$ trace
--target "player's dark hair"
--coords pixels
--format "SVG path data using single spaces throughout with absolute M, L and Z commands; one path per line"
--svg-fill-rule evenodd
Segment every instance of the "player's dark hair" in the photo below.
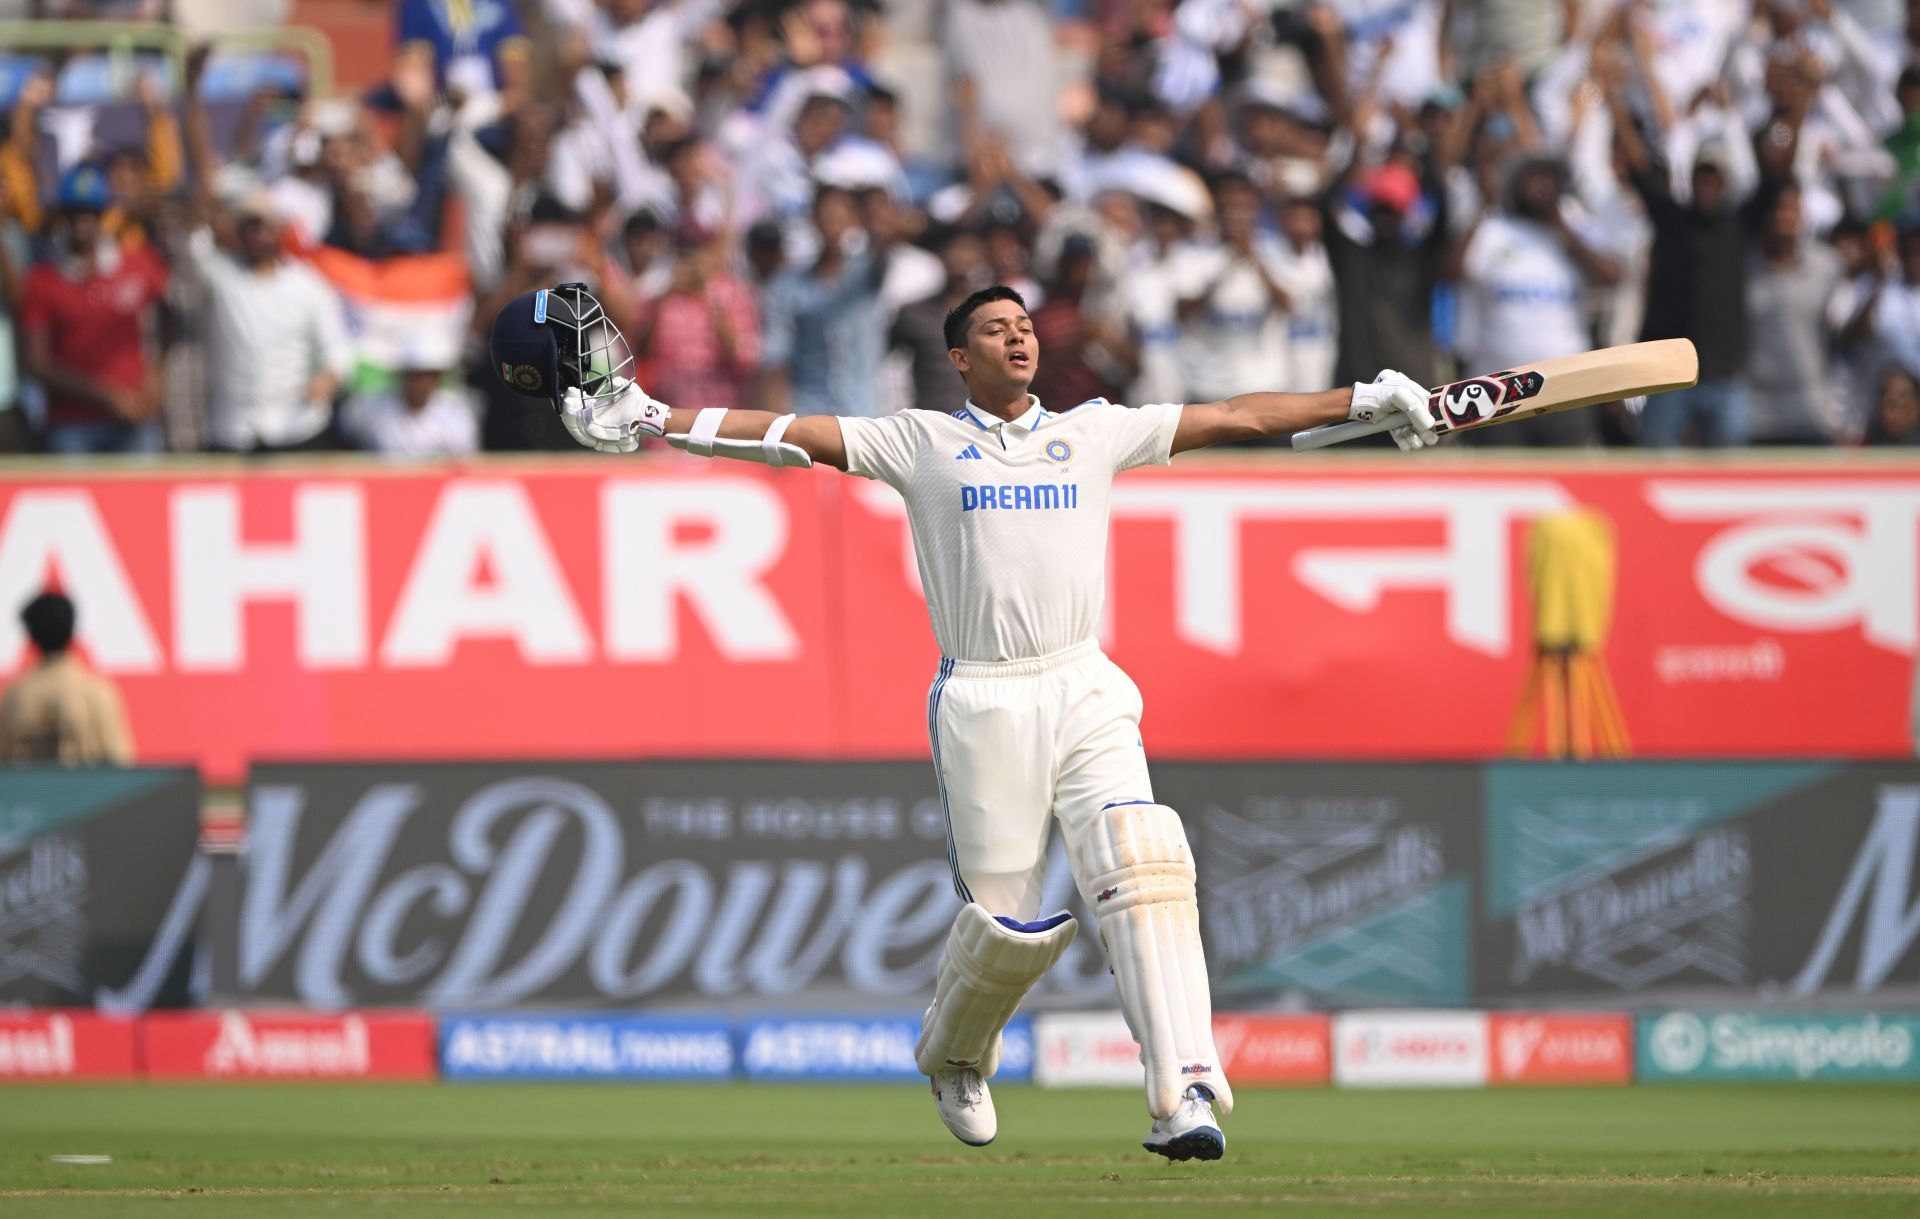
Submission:
M 948 349 L 965 348 L 968 327 L 972 314 L 981 306 L 995 301 L 1010 300 L 1025 310 L 1026 306 L 1022 296 L 1012 287 L 1002 284 L 998 284 L 975 291 L 946 315 L 943 328 L 944 338 Z
M 21 610 L 20 618 L 28 636 L 42 653 L 50 656 L 65 652 L 71 644 L 75 628 L 76 612 L 73 602 L 65 595 L 56 591 L 48 591 L 36 596 Z

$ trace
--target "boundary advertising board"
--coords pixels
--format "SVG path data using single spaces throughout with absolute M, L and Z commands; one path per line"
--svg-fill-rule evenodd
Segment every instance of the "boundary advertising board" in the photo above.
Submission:
M 543 459 L 406 470 L 352 464 L 143 468 L 86 475 L 38 467 L 0 477 L 0 604 L 17 605 L 55 579 L 82 604 L 82 650 L 124 689 L 144 760 L 198 765 L 211 783 L 237 782 L 252 759 L 730 756 L 776 748 L 794 757 L 925 757 L 924 696 L 938 664 L 899 498 L 889 488 L 824 472 L 766 472 L 666 455 L 633 462 Z M 1378 708 L 1396 707 L 1409 730 L 1390 747 L 1410 759 L 1475 759 L 1497 755 L 1532 651 L 1524 563 L 1528 530 L 1542 516 L 1581 506 L 1605 515 L 1617 540 L 1619 590 L 1606 657 L 1637 755 L 1901 757 L 1910 751 L 1908 704 L 1920 629 L 1920 481 L 1913 463 L 1850 453 L 1847 464 L 1351 461 L 1182 459 L 1175 470 L 1132 472 L 1116 482 L 1103 643 L 1146 695 L 1145 744 L 1156 759 L 1367 758 L 1379 754 Z M 0 617 L 0 680 L 28 661 L 18 624 Z

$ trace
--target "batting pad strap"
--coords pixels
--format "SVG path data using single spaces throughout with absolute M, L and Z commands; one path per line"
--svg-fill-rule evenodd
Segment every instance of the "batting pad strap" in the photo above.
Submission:
M 1066 911 L 1034 924 L 992 917 L 978 903 L 968 903 L 961 911 L 949 935 L 937 977 L 935 997 L 924 1022 L 916 1048 L 916 1063 L 928 1076 L 950 1067 L 974 1067 L 989 1078 L 997 1068 L 1000 1033 L 1024 997 L 1074 940 L 1078 925 Z
M 1075 846 L 1077 881 L 1097 916 L 1128 1025 L 1142 1049 L 1148 1107 L 1156 1118 L 1171 1117 L 1190 1085 L 1205 1085 L 1224 1112 L 1232 1112 L 1232 1096 L 1213 1042 L 1210 988 L 1200 935 L 1194 860 L 1179 815 L 1166 806 L 1128 804 L 1110 807 L 1097 813 Z
M 714 440 L 728 412 L 723 408 L 704 408 L 697 413 L 695 420 L 687 432 L 686 450 L 691 454 L 702 457 L 712 457 L 714 453 Z
M 1179 815 L 1163 805 L 1113 805 L 1099 812 L 1083 845 L 1083 872 L 1081 880 L 1089 905 L 1104 922 L 1107 915 L 1149 904 L 1197 900 L 1195 866 Z

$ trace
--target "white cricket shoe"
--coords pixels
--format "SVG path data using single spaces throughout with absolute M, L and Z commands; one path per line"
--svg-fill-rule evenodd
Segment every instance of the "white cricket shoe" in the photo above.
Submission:
M 931 1089 L 940 1118 L 949 1130 L 962 1142 L 972 1146 L 985 1146 L 993 1141 L 997 1133 L 997 1118 L 989 1089 L 976 1068 L 946 1068 L 931 1077 Z
M 1155 1120 L 1143 1145 L 1145 1149 L 1162 1155 L 1173 1161 L 1199 1160 L 1218 1160 L 1224 1155 L 1225 1138 L 1213 1111 L 1211 1094 L 1204 1086 L 1194 1085 L 1186 1090 L 1181 1105 L 1170 1118 Z

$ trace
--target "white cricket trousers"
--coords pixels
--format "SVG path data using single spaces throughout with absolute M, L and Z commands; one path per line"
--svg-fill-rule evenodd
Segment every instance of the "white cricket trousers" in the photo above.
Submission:
M 1114 805 L 1154 803 L 1139 726 L 1144 704 L 1135 683 L 1090 640 L 1039 658 L 1009 662 L 943 661 L 929 695 L 929 728 L 934 764 L 947 821 L 949 860 L 961 900 L 980 903 L 990 914 L 1029 922 L 1039 916 L 1050 822 L 1057 817 L 1078 879 L 1081 838 L 1097 813 Z

